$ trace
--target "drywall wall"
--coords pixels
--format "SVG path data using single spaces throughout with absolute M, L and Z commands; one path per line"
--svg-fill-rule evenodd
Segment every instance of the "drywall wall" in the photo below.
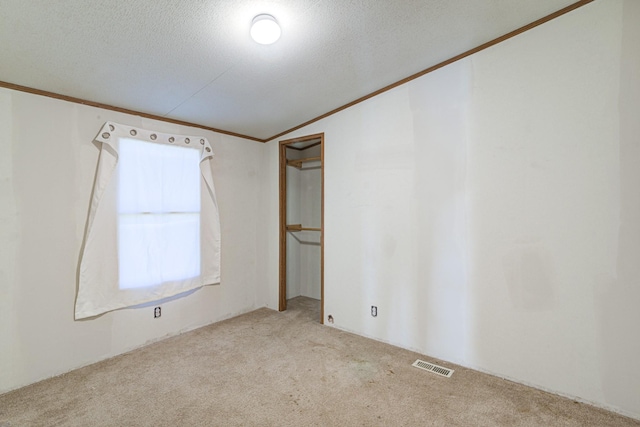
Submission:
M 325 132 L 325 313 L 336 319 L 333 326 L 586 401 L 638 418 L 640 416 L 640 346 L 636 336 L 640 322 L 639 151 L 640 96 L 638 91 L 640 14 L 637 0 L 599 0 L 535 29 L 282 137 L 287 138 Z M 269 242 L 267 306 L 277 302 L 277 245 Z M 269 173 L 271 187 L 277 186 L 277 142 L 270 142 Z M 274 224 L 278 200 L 271 201 L 266 220 Z M 378 317 L 370 317 L 370 305 L 378 305 Z
M 249 311 L 259 306 L 256 301 L 258 278 L 258 247 L 265 244 L 258 225 L 260 218 L 260 191 L 264 145 L 218 134 L 8 90 L 0 88 L 0 393 L 116 355 L 161 338 Z M 152 306 L 114 311 L 90 320 L 74 321 L 77 269 L 99 151 L 91 141 L 106 120 L 179 134 L 204 135 L 210 140 L 216 155 L 212 161 L 222 226 L 221 284 L 204 288 L 189 295 L 161 303 L 162 317 L 154 320 Z
M 619 100 L 615 107 L 619 108 L 619 175 L 612 178 L 619 180 L 618 194 L 620 198 L 618 228 L 612 232 L 618 234 L 611 249 L 612 266 L 607 275 L 597 279 L 594 309 L 597 326 L 598 344 L 601 355 L 598 364 L 601 374 L 602 391 L 607 401 L 621 402 L 619 406 L 633 409 L 634 416 L 640 419 L 640 369 L 636 366 L 640 357 L 640 339 L 634 338 L 632 330 L 640 324 L 640 130 L 640 1 L 628 0 L 624 2 L 622 18 L 622 34 Z
M 286 235 L 286 247 L 287 263 L 286 280 L 287 284 L 286 295 L 287 299 L 295 298 L 301 295 L 301 282 L 302 274 L 300 261 L 301 255 L 298 233 L 288 232 Z M 286 224 L 302 224 L 300 197 L 300 189 L 301 171 L 296 168 L 291 167 L 287 167 L 285 171 L 286 175 L 286 202 L 287 209 Z M 287 158 L 292 159 L 296 159 L 302 157 L 300 152 L 291 150 L 287 150 Z
M 316 299 L 321 299 L 321 233 L 314 231 L 304 231 L 297 234 L 300 245 L 300 268 L 304 275 L 301 279 L 300 288 L 300 295 Z M 300 173 L 300 195 L 299 199 L 302 224 L 308 227 L 321 228 L 322 170 L 319 161 L 306 163 Z M 312 149 L 305 152 L 305 157 L 320 157 L 319 145 L 316 151 Z

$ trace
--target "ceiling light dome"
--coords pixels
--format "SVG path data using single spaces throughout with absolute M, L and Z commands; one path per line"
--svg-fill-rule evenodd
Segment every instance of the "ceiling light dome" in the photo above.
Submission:
M 260 14 L 253 19 L 250 33 L 252 38 L 258 43 L 267 45 L 275 42 L 280 38 L 281 30 L 276 20 L 273 16 L 266 14 Z

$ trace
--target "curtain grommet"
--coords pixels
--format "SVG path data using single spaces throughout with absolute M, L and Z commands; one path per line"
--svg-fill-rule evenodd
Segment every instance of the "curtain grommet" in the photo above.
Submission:
M 133 128 L 130 132 L 130 133 L 132 136 L 136 136 L 137 135 L 137 131 L 134 129 Z
M 110 138 L 110 133 L 104 132 L 101 136 L 103 137 L 101 138 L 108 139 Z
M 206 146 L 206 151 L 209 152 L 211 152 L 211 148 L 207 147 Z
M 190 139 L 189 138 L 185 138 L 185 142 L 186 144 L 190 144 Z
M 112 132 L 115 130 L 115 126 L 110 124 L 109 127 Z
M 173 143 L 175 140 L 175 138 L 173 137 L 171 137 L 167 140 L 171 143 Z
M 157 137 L 157 135 L 155 134 L 151 134 L 150 137 L 150 139 L 155 141 Z
M 200 139 L 200 144 L 203 145 L 204 145 L 205 141 L 204 139 Z

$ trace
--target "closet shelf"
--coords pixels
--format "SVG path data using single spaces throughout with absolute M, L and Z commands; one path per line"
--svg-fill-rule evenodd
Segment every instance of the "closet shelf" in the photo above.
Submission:
M 304 227 L 300 224 L 291 224 L 286 226 L 286 230 L 291 232 L 306 231 L 322 231 L 322 228 Z
M 313 157 L 298 159 L 287 160 L 287 165 L 290 166 L 297 167 L 295 168 L 301 169 L 303 164 L 309 162 L 316 161 L 320 161 L 321 157 L 319 156 L 317 157 Z

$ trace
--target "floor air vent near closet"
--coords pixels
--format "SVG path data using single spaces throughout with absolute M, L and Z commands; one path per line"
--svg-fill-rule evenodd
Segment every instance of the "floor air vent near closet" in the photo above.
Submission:
M 451 377 L 454 371 L 454 370 L 446 368 L 424 361 L 418 359 L 411 365 L 417 368 L 424 370 L 446 377 Z

